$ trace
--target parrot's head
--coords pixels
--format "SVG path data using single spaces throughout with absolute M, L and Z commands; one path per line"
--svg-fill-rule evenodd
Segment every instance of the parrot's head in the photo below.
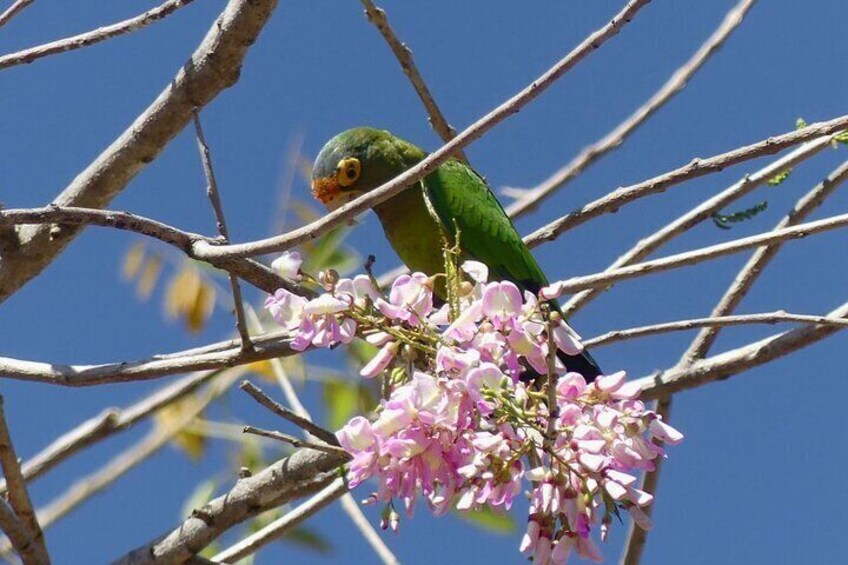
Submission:
M 324 204 L 330 211 L 334 210 L 399 175 L 423 157 L 423 153 L 414 146 L 395 137 L 388 131 L 365 127 L 359 127 L 342 132 L 327 142 L 319 153 L 313 167 L 311 189 L 313 196 Z

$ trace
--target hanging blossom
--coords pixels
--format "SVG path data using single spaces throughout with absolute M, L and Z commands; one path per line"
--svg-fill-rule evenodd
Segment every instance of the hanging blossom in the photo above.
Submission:
M 507 281 L 489 281 L 486 266 L 469 260 L 460 266 L 467 280 L 447 284 L 458 308 L 451 314 L 450 302 L 438 308 L 434 293 L 434 279 L 420 273 L 399 276 L 384 295 L 366 275 L 344 280 L 331 271 L 317 277 L 325 292 L 310 301 L 281 288 L 266 300 L 266 307 L 277 322 L 292 333 L 292 348 L 329 347 L 348 342 L 358 333 L 379 350 L 360 372 L 364 378 L 384 377 L 386 395 L 371 418 L 356 416 L 336 434 L 342 447 L 352 455 L 347 476 L 352 488 L 369 480 L 377 486 L 365 502 L 384 504 L 382 527 L 398 529 L 397 503 L 411 516 L 419 500 L 438 516 L 451 509 L 508 511 L 516 498 L 526 491 L 531 503 L 526 531 L 519 549 L 537 565 L 566 563 L 570 555 L 596 560 L 602 559 L 592 534 L 597 529 L 604 540 L 614 517 L 626 511 L 642 529 L 651 527 L 643 508 L 652 502 L 651 495 L 636 488 L 636 473 L 653 470 L 657 459 L 666 455 L 662 444 L 678 444 L 684 437 L 637 398 L 641 389 L 621 372 L 601 376 L 591 382 L 568 368 L 568 356 L 582 352 L 580 337 L 547 302 L 560 294 L 556 285 L 544 288 L 537 297 Z M 547 403 L 551 396 L 557 401 L 552 410 Z

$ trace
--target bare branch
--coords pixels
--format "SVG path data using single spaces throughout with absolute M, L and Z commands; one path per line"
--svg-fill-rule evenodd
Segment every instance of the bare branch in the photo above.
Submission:
M 113 565 L 130 565 L 154 563 L 183 563 L 231 527 L 263 512 L 291 501 L 320 491 L 339 477 L 339 466 L 344 464 L 345 459 L 338 455 L 307 450 L 300 450 L 252 476 L 240 479 L 229 492 L 213 500 L 201 508 L 195 510 L 191 516 L 169 533 L 135 550 L 115 561 Z
M 568 293 L 609 284 L 622 280 L 639 277 L 654 273 L 661 272 L 714 259 L 748 249 L 773 243 L 799 239 L 821 232 L 848 226 L 848 213 L 816 221 L 771 231 L 752 236 L 665 257 L 595 274 L 567 279 L 553 285 L 563 293 Z
M 720 193 L 709 198 L 691 210 L 637 243 L 634 247 L 621 256 L 608 267 L 607 271 L 636 262 L 646 257 L 666 243 L 711 217 L 729 204 L 748 194 L 777 174 L 806 160 L 817 154 L 832 143 L 833 135 L 827 135 L 805 143 L 786 155 L 774 161 L 765 167 L 751 174 L 747 174 L 741 179 Z M 563 312 L 569 316 L 605 291 L 601 287 L 584 291 L 572 297 L 563 307 Z
M 229 233 L 227 228 L 219 191 L 211 160 L 211 153 L 204 135 L 198 112 L 194 111 L 193 118 L 197 141 L 204 172 L 207 182 L 207 194 L 213 209 L 216 220 L 216 224 L 220 239 L 224 243 L 229 243 Z M 232 272 L 228 276 L 230 284 L 236 318 L 236 327 L 241 340 L 242 348 L 248 350 L 252 348 L 250 335 L 246 323 L 241 289 L 238 279 Z
M 0 497 L 0 529 L 7 535 L 9 545 L 21 558 L 24 563 L 41 563 L 34 551 L 35 547 L 32 542 L 32 538 L 29 532 L 26 531 L 5 498 Z
M 27 64 L 47 56 L 66 52 L 93 45 L 118 36 L 138 30 L 156 21 L 164 18 L 179 9 L 189 4 L 195 0 L 168 0 L 159 6 L 135 17 L 107 26 L 74 36 L 62 39 L 6 55 L 0 57 L 0 70 L 22 64 Z M 4 23 L 0 15 L 0 25 Z
M 525 243 L 532 248 L 544 242 L 553 240 L 566 231 L 604 214 L 617 212 L 621 207 L 643 197 L 662 192 L 685 181 L 720 171 L 728 167 L 756 158 L 776 153 L 784 149 L 815 138 L 840 132 L 848 127 L 848 114 L 826 122 L 815 123 L 804 128 L 769 138 L 759 142 L 704 159 L 694 158 L 689 164 L 637 184 L 620 188 L 541 228 L 524 238 Z
M 374 5 L 370 0 L 361 0 L 368 20 L 375 25 L 389 46 L 401 66 L 404 73 L 409 79 L 416 93 L 423 104 L 429 117 L 429 121 L 432 127 L 445 143 L 450 141 L 456 136 L 456 131 L 447 121 L 429 90 L 414 61 L 409 47 L 398 39 L 390 25 L 383 9 Z M 455 155 L 463 161 L 467 160 L 462 151 L 458 150 Z
M 243 60 L 249 48 L 255 41 L 277 4 L 277 0 L 230 0 L 190 59 L 186 62 L 155 101 L 92 163 L 54 200 L 57 205 L 96 208 L 104 207 L 149 163 L 154 160 L 164 148 L 187 124 L 196 108 L 204 107 L 223 90 L 237 81 Z M 79 228 L 45 226 L 25 226 L 17 231 L 17 244 L 0 250 L 0 303 L 42 271 L 79 232 Z
M 253 242 L 226 246 L 214 246 L 200 240 L 193 245 L 197 258 L 208 259 L 214 257 L 244 257 L 283 251 L 324 234 L 343 222 L 349 221 L 359 214 L 407 189 L 447 160 L 457 151 L 483 135 L 496 125 L 528 104 L 578 63 L 621 30 L 649 0 L 632 0 L 607 24 L 590 35 L 565 57 L 525 88 L 463 131 L 448 143 L 429 155 L 415 166 L 386 183 L 310 224 L 281 235 Z
M 128 231 L 159 240 L 178 249 L 193 259 L 192 242 L 199 240 L 215 241 L 207 236 L 182 230 L 155 220 L 127 212 L 77 207 L 64 207 L 51 205 L 41 208 L 0 210 L 0 226 L 18 224 L 51 224 L 75 226 L 92 225 Z M 221 260 L 204 260 L 210 264 L 229 273 L 233 273 L 262 290 L 272 292 L 279 288 L 284 288 L 299 295 L 309 297 L 313 296 L 315 292 L 281 277 L 268 267 L 254 260 L 225 258 Z
M 29 543 L 17 548 L 25 563 L 46 564 L 50 563 L 43 532 L 35 513 L 12 441 L 7 425 L 4 408 L 4 399 L 0 395 L 0 462 L 8 487 L 8 501 L 22 528 Z M 10 532 L 9 539 L 13 539 L 14 532 Z
M 125 450 L 96 472 L 76 482 L 44 508 L 39 510 L 39 517 L 45 528 L 66 515 L 87 499 L 96 494 L 117 480 L 133 467 L 144 461 L 161 448 L 192 421 L 210 403 L 228 389 L 238 377 L 238 374 L 231 373 L 224 379 L 212 386 L 210 391 L 195 405 L 188 410 L 180 412 L 178 419 L 166 426 L 155 428 L 140 441 Z M 11 549 L 8 543 L 0 545 L 0 556 Z
M 34 0 L 17 0 L 0 15 L 0 27 L 8 23 L 11 19 L 25 8 L 34 2 Z
M 309 419 L 301 416 L 288 409 L 272 399 L 261 390 L 250 382 L 245 380 L 240 384 L 240 388 L 247 393 L 260 404 L 282 418 L 287 420 L 323 441 L 332 446 L 339 446 L 338 440 L 333 433 L 316 424 Z
M 504 193 L 516 196 L 517 200 L 505 209 L 508 214 L 515 218 L 533 210 L 544 200 L 568 182 L 575 178 L 602 156 L 621 145 L 625 139 L 680 91 L 708 59 L 720 48 L 730 35 L 742 22 L 746 14 L 757 0 L 740 0 L 726 15 L 721 23 L 685 64 L 678 68 L 664 84 L 640 107 L 627 118 L 602 138 L 584 149 L 566 165 L 536 187 L 525 190 L 511 190 Z
M 115 434 L 128 429 L 160 409 L 178 401 L 196 390 L 202 385 L 226 371 L 234 372 L 239 377 L 247 371 L 243 366 L 231 369 L 219 369 L 192 374 L 164 387 L 138 402 L 123 409 L 111 408 L 79 425 L 58 438 L 22 465 L 22 473 L 28 483 L 39 477 L 69 457 Z M 4 480 L 0 485 L 0 495 L 6 491 L 6 485 Z
M 730 287 L 713 310 L 712 316 L 722 316 L 733 311 L 738 305 L 753 285 L 762 271 L 782 247 L 782 242 L 778 241 L 766 247 L 757 250 L 737 275 Z M 775 231 L 797 224 L 807 218 L 838 187 L 848 179 L 848 161 L 846 161 L 796 203 L 792 211 L 776 225 Z M 714 343 L 718 333 L 714 327 L 699 333 L 683 357 L 683 363 L 704 357 Z
M 331 453 L 338 454 L 350 457 L 348 453 L 342 448 L 322 443 L 317 443 L 306 440 L 302 440 L 290 435 L 276 431 L 263 429 L 252 426 L 243 426 L 243 433 L 255 435 L 281 441 L 289 444 L 296 448 L 304 448 Z
M 825 316 L 794 314 L 783 311 L 743 315 L 720 316 L 682 320 L 611 331 L 599 336 L 583 341 L 584 346 L 595 348 L 625 340 L 672 332 L 683 331 L 698 328 L 717 328 L 743 325 L 764 324 L 774 325 L 784 323 L 829 324 L 839 326 L 848 326 L 848 320 L 841 318 L 830 318 Z
M 312 498 L 266 526 L 230 547 L 214 556 L 211 561 L 218 563 L 235 563 L 247 556 L 251 555 L 269 543 L 278 539 L 349 491 L 348 487 L 343 478 L 337 478 Z
M 222 367 L 239 365 L 280 356 L 287 356 L 297 353 L 290 348 L 288 332 L 278 331 L 254 337 L 254 349 L 248 352 L 241 349 L 239 340 L 229 340 L 215 343 L 202 347 L 169 354 L 162 354 L 138 361 L 122 361 L 98 365 L 68 365 L 20 360 L 6 357 L 0 357 L 0 376 L 20 380 L 41 382 L 71 387 L 90 386 L 101 384 L 145 380 L 191 371 L 218 369 Z
M 725 379 L 792 353 L 832 335 L 840 330 L 840 326 L 829 324 L 809 325 L 773 335 L 756 342 L 694 362 L 690 365 L 681 365 L 638 379 L 643 391 L 640 398 L 644 400 L 650 400 L 700 386 L 707 383 Z M 848 317 L 848 303 L 845 303 L 826 315 L 828 319 Z

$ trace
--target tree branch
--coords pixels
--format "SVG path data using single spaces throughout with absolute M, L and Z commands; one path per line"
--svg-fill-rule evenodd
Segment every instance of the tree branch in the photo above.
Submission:
M 6 55 L 0 57 L 0 70 L 22 64 L 27 64 L 47 56 L 70 51 L 96 44 L 114 37 L 135 31 L 166 17 L 177 10 L 189 4 L 195 0 L 168 0 L 159 6 L 135 17 L 107 26 L 74 36 L 62 39 Z M 4 23 L 0 15 L 0 25 Z
M 741 179 L 720 193 L 709 198 L 691 210 L 637 243 L 636 245 L 613 262 L 606 270 L 609 271 L 634 263 L 648 256 L 669 241 L 707 220 L 726 206 L 748 194 L 777 174 L 806 160 L 817 154 L 832 143 L 833 135 L 827 135 L 805 143 L 783 157 L 774 161 L 765 167 L 751 174 L 747 174 Z M 571 298 L 563 307 L 564 314 L 571 315 L 605 291 L 601 286 L 581 292 Z
M 229 492 L 211 501 L 203 507 L 195 510 L 191 516 L 169 533 L 135 550 L 115 561 L 113 565 L 132 565 L 154 563 L 182 563 L 200 551 L 229 528 L 261 513 L 291 501 L 320 491 L 339 477 L 339 466 L 344 464 L 345 459 L 338 455 L 307 450 L 301 450 L 273 464 L 259 473 L 239 480 Z
M 267 430 L 250 426 L 243 426 L 243 433 L 255 435 L 272 439 L 286 443 L 296 448 L 303 448 L 346 456 L 350 458 L 349 454 L 343 448 L 323 443 L 318 443 L 306 440 L 302 440 L 293 436 L 272 430 Z
M 4 407 L 4 399 L 0 395 L 0 462 L 8 487 L 8 501 L 18 520 L 21 528 L 25 534 L 25 539 L 29 542 L 16 548 L 26 564 L 50 564 L 50 559 L 42 530 L 34 510 L 8 428 L 6 421 Z M 16 536 L 14 531 L 9 530 L 9 540 L 21 543 L 21 538 Z
M 429 155 L 415 166 L 386 183 L 310 224 L 284 234 L 254 242 L 224 246 L 215 246 L 203 241 L 198 241 L 193 244 L 195 256 L 202 259 L 226 257 L 245 257 L 283 251 L 324 234 L 343 222 L 351 220 L 357 215 L 405 190 L 446 161 L 457 151 L 480 137 L 509 116 L 516 113 L 548 88 L 558 79 L 588 55 L 620 31 L 649 0 L 632 0 L 607 24 L 589 36 L 565 57 L 525 88 L 463 131 L 442 147 Z
M 583 341 L 583 346 L 595 348 L 626 340 L 671 332 L 684 331 L 699 328 L 720 328 L 732 326 L 759 324 L 766 324 L 773 325 L 781 323 L 828 324 L 839 326 L 848 326 L 848 320 L 841 318 L 830 318 L 826 316 L 795 314 L 779 310 L 774 312 L 742 315 L 718 316 L 675 321 L 611 331 L 599 336 Z
M 442 113 L 414 62 L 410 48 L 399 40 L 390 25 L 383 9 L 374 5 L 370 0 L 361 0 L 368 20 L 378 29 L 398 61 L 404 73 L 410 81 L 416 93 L 423 104 L 428 115 L 431 126 L 446 144 L 456 136 L 456 131 L 447 121 Z M 455 155 L 463 161 L 467 161 L 463 152 L 459 149 Z
M 203 131 L 198 112 L 194 111 L 193 118 L 197 141 L 205 177 L 207 181 L 207 195 L 210 201 L 216 220 L 216 225 L 221 241 L 226 244 L 230 241 L 218 187 L 211 160 L 211 152 L 206 141 Z M 241 347 L 248 350 L 252 348 L 250 335 L 246 323 L 241 289 L 238 279 L 232 272 L 228 274 L 236 319 L 236 327 L 241 340 Z
M 531 248 L 555 239 L 564 232 L 604 214 L 617 212 L 621 207 L 643 197 L 662 192 L 685 181 L 720 171 L 727 167 L 760 157 L 773 154 L 787 148 L 815 138 L 840 132 L 848 127 L 848 114 L 829 121 L 812 124 L 804 128 L 769 138 L 759 142 L 704 159 L 695 158 L 688 164 L 661 175 L 634 185 L 620 188 L 546 225 L 524 238 L 525 243 Z
M 281 517 L 244 539 L 214 556 L 212 560 L 217 563 L 235 563 L 247 556 L 252 555 L 267 544 L 280 538 L 312 516 L 348 492 L 348 486 L 343 478 L 337 478 L 321 491 L 308 500 Z
M 16 15 L 29 5 L 35 1 L 33 0 L 17 0 L 0 15 L 0 27 L 6 24 Z
M 257 402 L 280 417 L 294 424 L 320 440 L 332 446 L 339 446 L 338 438 L 332 432 L 314 423 L 311 419 L 301 416 L 286 408 L 272 399 L 261 390 L 249 381 L 245 380 L 240 384 L 240 388 L 249 395 Z
M 154 160 L 164 148 L 188 123 L 195 109 L 205 106 L 223 90 L 237 81 L 244 57 L 272 13 L 277 0 L 230 0 L 192 56 L 153 103 L 92 163 L 54 200 L 57 205 L 96 208 L 104 207 L 149 163 Z M 79 228 L 58 228 L 47 226 L 28 226 L 18 230 L 16 244 L 0 250 L 0 302 L 6 299 L 25 283 L 40 273 L 79 232 Z
M 726 15 L 721 23 L 685 64 L 678 68 L 664 84 L 640 107 L 621 123 L 599 140 L 585 148 L 565 166 L 534 188 L 523 190 L 504 190 L 506 194 L 514 196 L 518 199 L 506 208 L 508 215 L 515 218 L 533 210 L 544 200 L 564 185 L 575 178 L 602 156 L 621 145 L 628 136 L 686 86 L 688 82 L 707 60 L 720 48 L 730 35 L 742 22 L 746 14 L 757 0 L 741 0 Z

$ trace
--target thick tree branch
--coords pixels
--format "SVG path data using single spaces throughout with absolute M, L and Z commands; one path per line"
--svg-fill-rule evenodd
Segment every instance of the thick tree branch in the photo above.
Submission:
M 621 207 L 643 197 L 663 192 L 669 188 L 686 181 L 720 171 L 728 167 L 756 158 L 776 153 L 784 149 L 818 137 L 834 134 L 848 128 L 848 114 L 829 121 L 811 124 L 804 128 L 769 138 L 759 142 L 704 159 L 696 158 L 688 164 L 661 175 L 634 185 L 620 188 L 546 225 L 524 238 L 525 243 L 532 248 L 545 242 L 554 240 L 566 231 L 604 214 L 617 212 Z
M 135 550 L 115 561 L 114 565 L 135 565 L 153 563 L 183 563 L 190 558 L 231 527 L 263 512 L 299 498 L 313 494 L 326 487 L 339 477 L 339 468 L 346 460 L 338 455 L 307 450 L 300 450 L 250 477 L 240 479 L 230 491 L 194 511 L 193 515 L 169 533 Z
M 177 10 L 189 4 L 195 0 L 168 0 L 159 6 L 135 17 L 107 26 L 74 36 L 62 39 L 6 55 L 0 57 L 0 70 L 22 64 L 27 64 L 47 56 L 70 51 L 93 45 L 112 38 L 141 29 L 149 24 L 166 17 Z M 4 23 L 0 15 L 0 26 Z
M 310 499 L 276 520 L 213 557 L 212 561 L 218 563 L 236 563 L 240 560 L 255 553 L 269 543 L 278 539 L 333 502 L 349 491 L 345 480 L 339 477 Z
M 620 31 L 650 0 L 631 0 L 610 22 L 589 36 L 565 57 L 525 88 L 463 131 L 449 142 L 431 154 L 415 166 L 386 183 L 310 224 L 281 235 L 249 243 L 220 246 L 215 246 L 203 241 L 194 242 L 194 252 L 197 257 L 203 259 L 226 257 L 245 257 L 283 251 L 299 244 L 316 238 L 344 222 L 351 220 L 357 215 L 409 188 L 448 159 L 459 149 L 479 138 L 500 122 L 517 112 L 537 97 L 584 58 Z
M 584 149 L 566 165 L 534 188 L 523 190 L 504 190 L 505 193 L 516 197 L 516 201 L 509 205 L 506 210 L 511 217 L 518 217 L 533 210 L 544 200 L 567 183 L 575 178 L 602 156 L 621 145 L 628 136 L 686 86 L 688 82 L 707 60 L 720 48 L 730 35 L 742 22 L 747 12 L 754 4 L 756 0 L 741 0 L 726 15 L 721 23 L 685 64 L 678 68 L 665 83 L 640 107 L 627 118 L 602 138 Z
M 230 0 L 195 52 L 155 101 L 87 168 L 53 201 L 58 205 L 97 208 L 105 207 L 148 163 L 154 160 L 164 148 L 187 124 L 196 108 L 204 107 L 223 90 L 237 81 L 242 63 L 249 48 L 255 41 L 277 4 L 276 0 Z M 58 228 L 45 225 L 20 227 L 15 245 L 3 247 L 0 257 L 0 303 L 46 267 L 81 230 L 77 227 Z
M 720 193 L 706 200 L 691 210 L 642 240 L 612 263 L 607 269 L 608 271 L 634 263 L 646 257 L 668 242 L 710 218 L 728 205 L 746 195 L 776 175 L 814 156 L 831 144 L 833 135 L 821 137 L 805 143 L 783 157 L 774 161 L 765 167 L 751 174 L 747 174 L 741 179 Z M 571 315 L 601 294 L 606 289 L 599 287 L 581 292 L 571 298 L 563 307 L 563 312 L 567 315 Z
M 404 73 L 409 79 L 416 93 L 423 104 L 428 115 L 430 124 L 445 143 L 450 141 L 456 136 L 456 131 L 447 121 L 437 104 L 413 60 L 412 53 L 408 46 L 398 39 L 389 23 L 384 10 L 369 0 L 361 0 L 368 20 L 375 25 L 389 46 L 399 63 Z M 455 155 L 463 160 L 467 160 L 462 151 L 458 150 Z

